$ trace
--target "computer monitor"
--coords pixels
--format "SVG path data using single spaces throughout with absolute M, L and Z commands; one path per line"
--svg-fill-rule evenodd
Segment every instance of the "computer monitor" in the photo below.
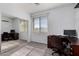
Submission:
M 15 32 L 15 30 L 10 30 L 10 32 Z
M 64 30 L 64 35 L 73 37 L 76 36 L 77 36 L 76 30 Z

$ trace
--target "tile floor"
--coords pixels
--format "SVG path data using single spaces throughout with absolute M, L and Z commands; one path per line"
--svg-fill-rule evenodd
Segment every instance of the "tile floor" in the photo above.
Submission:
M 21 42 L 21 44 L 15 48 L 10 49 L 10 50 L 0 54 L 2 56 L 52 56 L 52 52 L 54 52 L 50 49 L 48 49 L 46 44 L 45 44 L 34 42 L 26 43 L 28 42 Z M 19 42 L 21 41 L 16 41 Z
M 19 46 L 20 42 L 17 41 L 19 40 L 13 40 L 11 41 L 3 41 L 1 45 L 1 51 L 3 52 L 10 49 L 11 48 L 15 48 L 13 47 Z

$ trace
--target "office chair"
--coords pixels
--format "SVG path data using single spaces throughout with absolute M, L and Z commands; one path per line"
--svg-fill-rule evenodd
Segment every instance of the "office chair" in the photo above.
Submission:
M 9 37 L 8 32 L 3 32 L 2 37 L 2 41 L 8 41 Z
M 54 52 L 52 54 L 53 56 L 56 52 L 57 53 L 61 56 L 68 56 L 72 55 L 71 52 L 72 52 L 71 47 L 71 43 L 68 39 L 64 38 L 59 39 L 61 40 L 60 44 L 57 43 L 57 46 L 54 46 L 53 49 Z

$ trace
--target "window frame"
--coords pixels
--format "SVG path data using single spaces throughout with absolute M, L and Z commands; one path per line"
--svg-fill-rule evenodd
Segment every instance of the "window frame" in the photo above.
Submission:
M 20 28 L 20 32 L 29 32 L 28 31 L 28 20 L 24 20 L 20 20 L 20 25 L 19 23 Z M 21 28 L 22 28 L 21 25 L 21 21 L 24 23 L 24 30 L 22 31 Z
M 48 31 L 48 17 L 47 16 L 42 16 L 38 17 L 33 18 L 33 30 L 31 31 L 36 32 L 47 33 Z M 45 32 L 46 31 L 41 31 L 41 27 L 42 29 L 41 24 L 41 19 L 42 21 L 41 17 L 46 17 L 47 17 L 47 31 Z M 34 27 L 35 23 L 34 25 L 34 20 L 35 18 L 39 18 L 39 31 L 35 31 Z

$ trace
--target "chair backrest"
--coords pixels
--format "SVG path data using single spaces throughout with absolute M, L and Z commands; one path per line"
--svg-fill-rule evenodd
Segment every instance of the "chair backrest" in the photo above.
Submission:
M 61 40 L 60 36 L 53 36 L 52 39 L 54 39 L 54 43 L 53 41 L 52 44 L 53 48 L 61 49 L 61 47 L 62 49 Z
M 2 36 L 4 37 L 8 37 L 8 32 L 3 32 Z
M 65 39 L 62 39 L 62 43 L 61 41 L 62 45 L 67 46 L 68 44 L 72 44 L 71 43 L 67 38 L 63 38 Z
M 71 51 L 72 53 L 71 48 L 71 43 L 67 38 L 63 38 L 65 39 L 62 39 L 62 45 L 63 49 L 62 49 L 65 55 L 71 55 Z

